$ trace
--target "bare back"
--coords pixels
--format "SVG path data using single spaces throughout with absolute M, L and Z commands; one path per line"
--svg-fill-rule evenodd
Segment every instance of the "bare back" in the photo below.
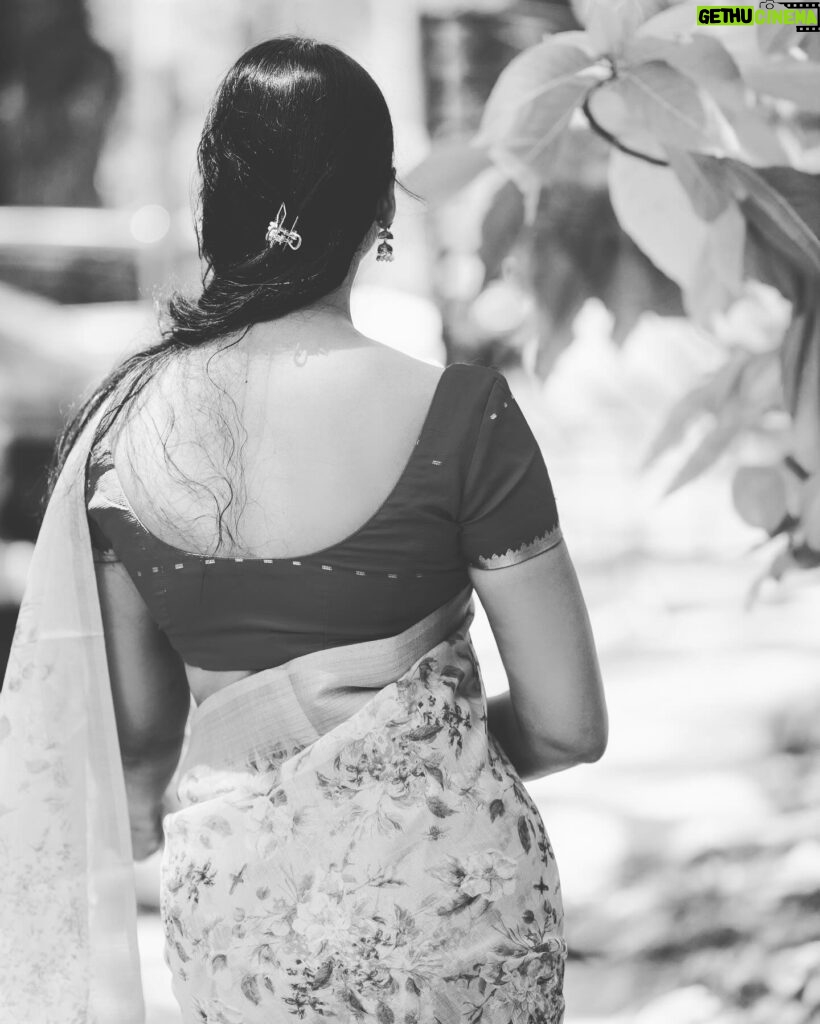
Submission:
M 344 537 L 376 510 L 407 463 L 442 369 L 368 340 L 361 345 L 313 355 L 301 366 L 286 358 L 228 352 L 213 359 L 207 372 L 203 356 L 168 366 L 154 381 L 116 440 L 117 468 L 130 501 L 147 528 L 167 541 L 193 551 L 223 555 L 288 557 L 321 549 Z M 238 526 L 236 542 L 218 551 L 214 495 L 228 499 L 228 480 L 235 498 L 225 520 Z
M 301 360 L 283 351 L 240 345 L 189 352 L 164 367 L 148 385 L 114 439 L 113 448 L 124 492 L 143 525 L 154 535 L 186 551 L 227 556 L 290 558 L 321 550 L 350 535 L 378 509 L 405 468 L 432 400 L 442 369 L 365 338 L 351 329 Z M 188 665 L 185 669 L 197 700 L 249 672 L 215 672 Z M 221 547 L 219 543 L 218 509 L 224 509 Z

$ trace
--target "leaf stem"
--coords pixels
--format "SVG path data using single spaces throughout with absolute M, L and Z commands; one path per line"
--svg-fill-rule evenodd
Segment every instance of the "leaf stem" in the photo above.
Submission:
M 599 82 L 590 89 L 585 98 L 582 105 L 582 110 L 587 119 L 592 130 L 615 148 L 626 154 L 656 166 L 669 167 L 669 161 L 636 150 L 626 145 L 600 124 L 591 112 L 590 105 L 591 98 L 596 90 L 617 76 L 613 67 L 613 73 L 610 79 Z

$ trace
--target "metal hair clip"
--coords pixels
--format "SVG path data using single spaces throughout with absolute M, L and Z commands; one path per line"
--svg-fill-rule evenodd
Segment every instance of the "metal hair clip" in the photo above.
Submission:
M 266 235 L 266 240 L 269 248 L 282 243 L 287 244 L 292 250 L 296 250 L 302 245 L 302 236 L 294 229 L 299 217 L 296 217 L 290 230 L 285 229 L 283 225 L 286 215 L 286 209 L 284 201 L 280 206 L 275 219 L 269 223 Z

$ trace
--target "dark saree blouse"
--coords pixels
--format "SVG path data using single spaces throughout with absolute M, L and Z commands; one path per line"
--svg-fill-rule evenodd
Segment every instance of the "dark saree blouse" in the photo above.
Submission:
M 392 636 L 425 616 L 470 583 L 467 568 L 496 569 L 523 561 L 561 542 L 561 531 L 551 482 L 539 446 L 501 371 L 467 362 L 447 365 L 438 383 L 420 434 L 396 485 L 376 512 L 358 529 L 333 546 L 292 558 L 211 557 L 173 547 L 146 530 L 123 494 L 106 438 L 91 450 L 86 471 L 86 502 L 95 560 L 122 562 L 155 620 L 186 663 L 210 670 L 262 671 L 318 649 Z

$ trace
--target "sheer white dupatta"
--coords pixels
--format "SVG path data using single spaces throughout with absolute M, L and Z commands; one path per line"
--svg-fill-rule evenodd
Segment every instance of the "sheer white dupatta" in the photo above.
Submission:
M 84 501 L 84 471 L 92 434 L 101 409 L 78 439 L 57 482 L 36 542 L 0 699 L 0 1024 L 142 1024 L 145 1017 L 138 956 L 133 862 L 129 821 L 97 587 Z

